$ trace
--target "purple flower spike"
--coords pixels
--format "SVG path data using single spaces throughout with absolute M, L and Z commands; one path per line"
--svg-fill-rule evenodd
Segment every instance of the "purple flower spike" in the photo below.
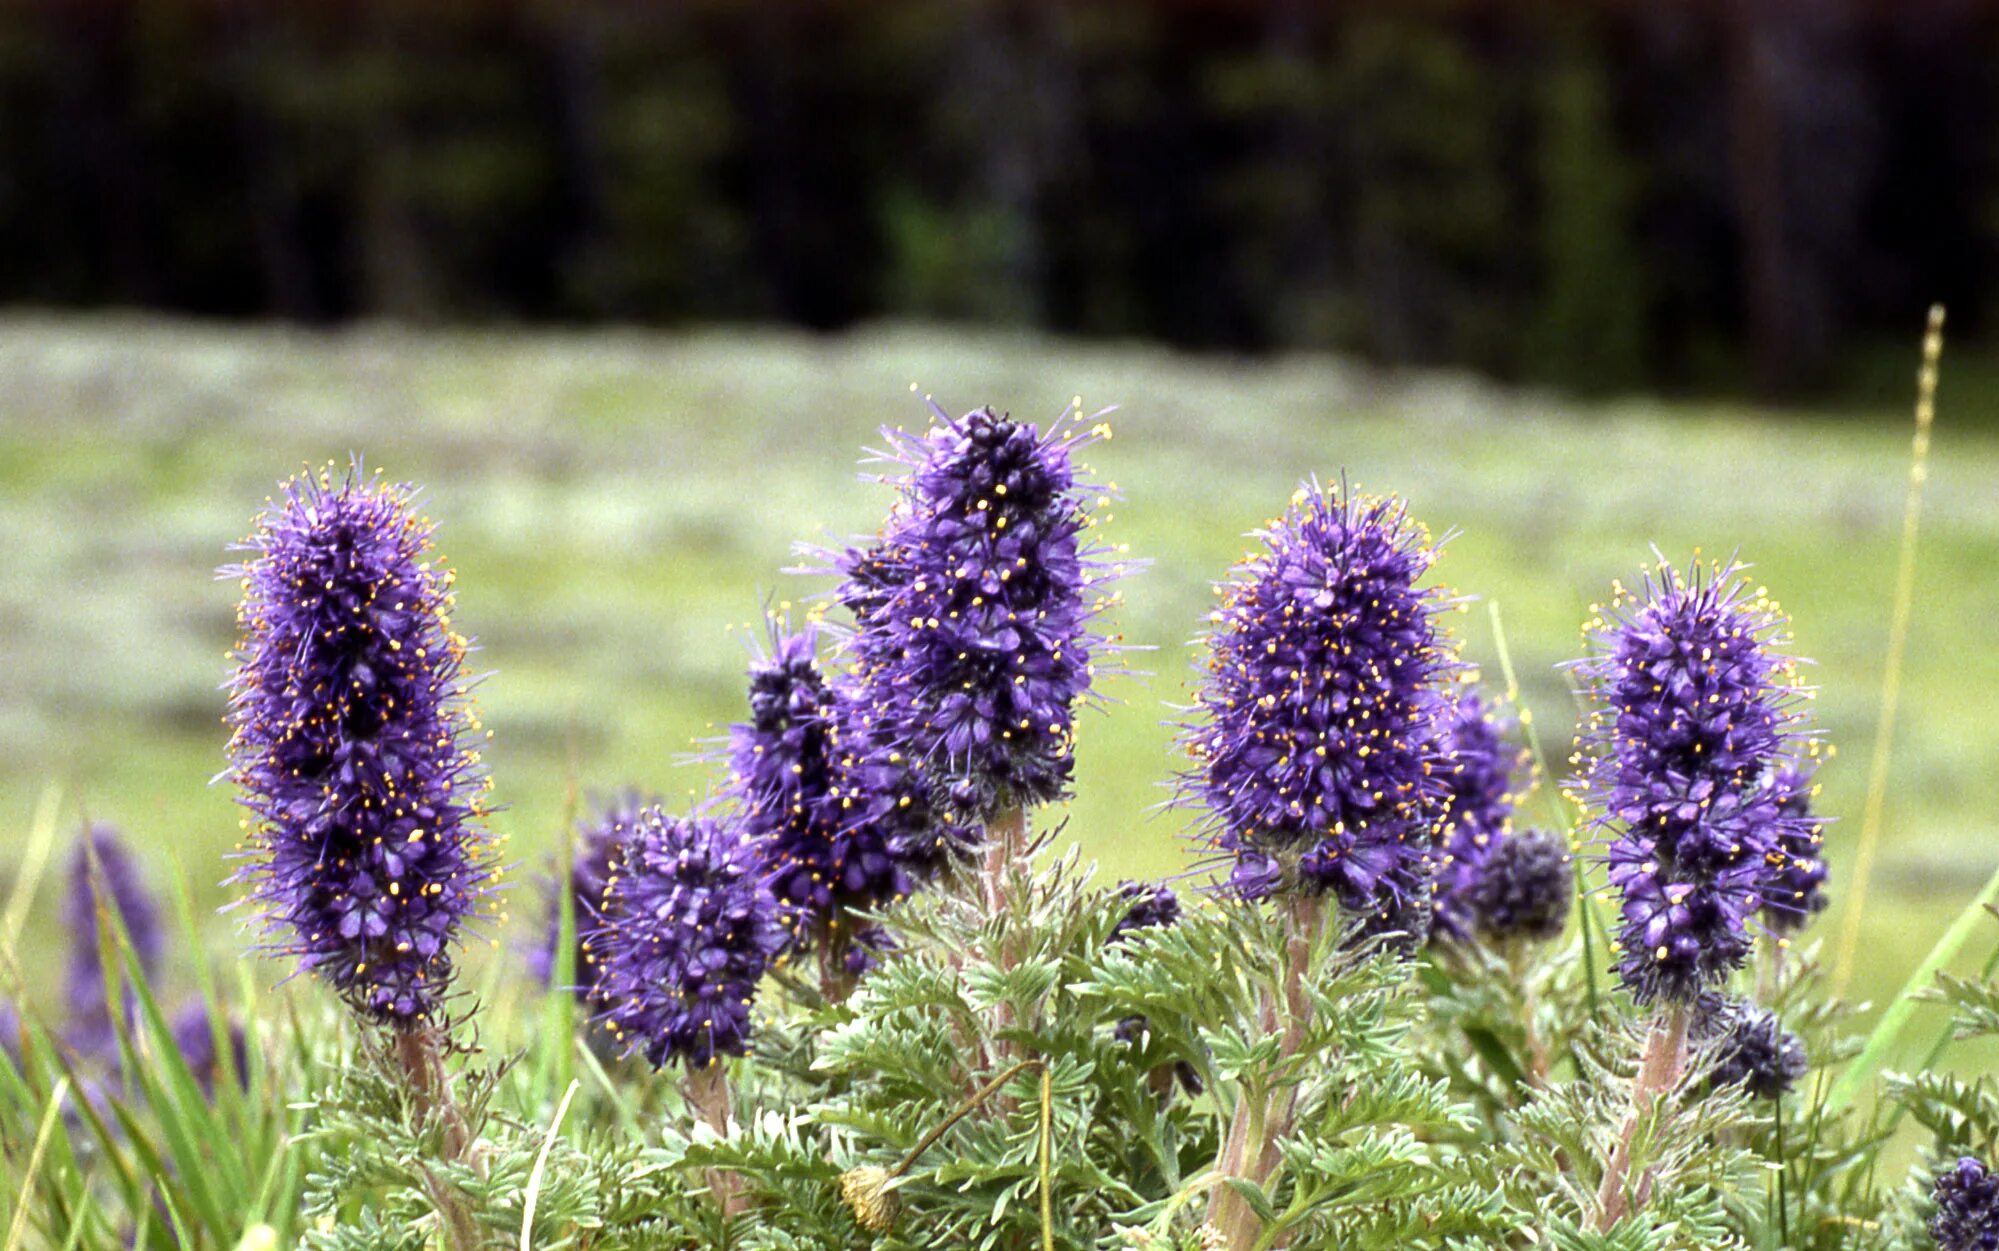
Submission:
M 937 421 L 922 437 L 885 430 L 898 499 L 876 542 L 836 556 L 840 600 L 855 616 L 853 698 L 877 748 L 923 770 L 919 779 L 943 822 L 977 828 L 1003 809 L 1047 803 L 1066 794 L 1071 781 L 1075 706 L 1091 694 L 1098 661 L 1115 645 L 1093 628 L 1096 615 L 1116 601 L 1102 586 L 1121 570 L 1107 549 L 1088 543 L 1094 509 L 1109 492 L 1082 479 L 1072 457 L 1108 432 L 1069 408 L 1045 429 L 983 409 L 955 419 L 933 406 Z
M 739 832 L 705 818 L 674 818 L 655 807 L 643 810 L 613 864 L 600 925 L 589 940 L 599 967 L 595 992 L 606 1028 L 628 1053 L 641 1053 L 657 1068 L 679 1059 L 695 1070 L 712 1064 L 722 1055 L 743 1055 L 751 1035 L 751 1007 L 759 980 L 788 945 L 789 933 L 783 911 L 764 884 L 755 857 Z
M 1763 921 L 1771 930 L 1783 935 L 1794 933 L 1828 905 L 1825 887 L 1829 873 L 1823 850 L 1823 819 L 1812 814 L 1811 799 L 1816 790 L 1809 767 L 1794 761 L 1786 761 L 1771 774 L 1770 785 L 1776 795 L 1778 808 L 1789 820 L 1777 835 L 1784 862 L 1765 901 Z
M 576 947 L 572 967 L 575 996 L 587 1001 L 595 970 L 585 936 L 594 929 L 618 847 L 636 828 L 642 809 L 655 802 L 636 790 L 629 790 L 600 805 L 592 815 L 578 822 L 574 834 L 568 886 L 570 894 Z M 557 948 L 561 932 L 561 900 L 558 883 L 551 879 L 547 885 L 547 932 L 542 942 L 527 953 L 530 973 L 545 986 L 551 985 L 557 971 Z
M 116 1050 L 116 1035 L 108 1004 L 106 972 L 100 959 L 102 940 L 98 927 L 100 891 L 106 892 L 102 905 L 116 908 L 142 972 L 151 980 L 159 971 L 162 947 L 161 925 L 157 905 L 140 869 L 120 834 L 108 824 L 88 825 L 70 860 L 63 919 L 70 941 L 64 994 L 70 1023 L 66 1032 L 71 1045 L 84 1054 L 104 1054 Z M 93 855 L 102 875 L 93 886 Z M 129 991 L 126 996 L 128 1012 L 135 1000 Z
M 1941 1251 L 1994 1251 L 1999 1248 L 1999 1179 L 1977 1157 L 1965 1156 L 1939 1174 L 1934 1183 L 1932 1196 L 1937 1209 L 1929 1224 L 1929 1233 Z
M 230 711 L 230 770 L 249 811 L 248 863 L 233 879 L 247 884 L 278 952 L 294 957 L 371 1019 L 410 1029 L 436 1014 L 453 975 L 453 949 L 468 918 L 489 906 L 495 869 L 490 839 L 483 829 L 487 783 L 475 743 L 481 729 L 468 698 L 464 663 L 469 644 L 452 626 L 453 576 L 431 550 L 432 524 L 417 514 L 414 488 L 369 477 L 357 466 L 336 482 L 330 471 L 291 480 L 260 518 L 244 564 L 223 570 L 243 585 Z
M 1441 745 L 1449 760 L 1445 775 L 1446 800 L 1439 838 L 1442 851 L 1438 873 L 1434 925 L 1437 935 L 1459 940 L 1468 938 L 1474 923 L 1470 901 L 1486 862 L 1507 836 L 1513 809 L 1531 777 L 1530 753 L 1510 741 L 1519 721 L 1498 712 L 1469 684 L 1448 700 L 1442 726 Z
M 911 873 L 931 860 L 925 845 L 935 841 L 914 824 L 913 808 L 927 824 L 929 806 L 913 799 L 893 809 L 880 809 L 900 771 L 888 767 L 889 791 L 878 791 L 880 778 L 870 772 L 865 727 L 846 723 L 840 690 L 827 680 L 818 663 L 816 625 L 792 632 L 773 615 L 769 648 L 751 664 L 749 699 L 752 720 L 731 727 L 729 742 L 730 792 L 739 800 L 742 827 L 774 895 L 790 912 L 801 939 L 812 946 L 836 933 L 851 910 L 873 908 L 908 895 L 912 888 Z M 849 736 L 863 740 L 859 749 L 849 749 Z
M 1579 793 L 1608 837 L 1609 880 L 1622 896 L 1619 975 L 1640 1001 L 1688 1003 L 1725 980 L 1750 952 L 1752 920 L 1779 889 L 1785 837 L 1807 830 L 1809 820 L 1786 813 L 1764 776 L 1802 737 L 1793 661 L 1778 654 L 1784 618 L 1763 592 L 1750 589 L 1736 566 L 1694 567 L 1684 575 L 1663 561 L 1635 595 L 1620 586 L 1612 603 L 1588 628 L 1593 654 L 1574 665 L 1596 707 L 1578 743 Z
M 1434 829 L 1449 765 L 1438 745 L 1439 685 L 1458 668 L 1435 617 L 1447 605 L 1441 591 L 1416 586 L 1437 558 L 1428 535 L 1399 502 L 1311 484 L 1299 489 L 1289 511 L 1257 534 L 1264 545 L 1236 567 L 1208 621 L 1206 672 L 1182 741 L 1196 767 L 1181 777 L 1181 796 L 1206 804 L 1208 836 L 1236 860 L 1230 883 L 1245 896 L 1258 898 L 1289 885 L 1333 894 L 1342 907 L 1400 932 L 1428 926 Z

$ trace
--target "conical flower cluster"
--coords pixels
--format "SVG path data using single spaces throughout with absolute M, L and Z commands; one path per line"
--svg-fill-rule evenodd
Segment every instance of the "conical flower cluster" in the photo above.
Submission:
M 245 563 L 225 570 L 243 588 L 230 708 L 230 776 L 249 810 L 247 862 L 236 878 L 248 885 L 277 947 L 375 1019 L 407 1027 L 436 1013 L 453 975 L 453 951 L 469 918 L 487 906 L 494 870 L 490 840 L 484 830 L 486 782 L 474 742 L 481 731 L 467 695 L 466 639 L 452 627 L 453 577 L 431 549 L 432 524 L 417 513 L 414 488 L 365 475 L 357 468 L 338 480 L 329 472 L 292 479 L 259 520 Z
M 1751 588 L 1734 565 L 1678 570 L 1662 561 L 1635 593 L 1622 588 L 1587 630 L 1593 653 L 1575 666 L 1595 709 L 1578 745 L 1579 795 L 1608 839 L 1609 880 L 1621 896 L 1620 975 L 1640 1001 L 1689 1003 L 1725 979 L 1748 955 L 1755 917 L 1780 890 L 1786 840 L 1808 830 L 1809 820 L 1786 810 L 1765 777 L 1802 739 L 1794 661 L 1781 655 L 1783 617 L 1764 592 Z
M 788 911 L 801 938 L 813 944 L 837 930 L 848 910 L 871 908 L 908 895 L 914 874 L 933 858 L 934 837 L 891 812 L 880 812 L 864 784 L 865 759 L 846 749 L 846 735 L 861 730 L 843 725 L 841 693 L 820 668 L 816 624 L 794 632 L 773 616 L 769 649 L 750 667 L 750 720 L 730 727 L 728 791 L 739 801 L 741 825 L 775 897 Z
M 1498 712 L 1473 685 L 1467 684 L 1449 698 L 1442 720 L 1441 746 L 1449 761 L 1444 780 L 1446 799 L 1442 817 L 1434 926 L 1438 935 L 1461 940 L 1469 936 L 1475 922 L 1470 899 L 1482 878 L 1486 864 L 1507 837 L 1513 811 L 1530 777 L 1530 754 L 1511 740 L 1519 722 Z
M 1195 765 L 1182 779 L 1182 795 L 1206 804 L 1211 837 L 1236 860 L 1231 884 L 1253 898 L 1288 884 L 1333 894 L 1344 908 L 1399 928 L 1428 914 L 1435 827 L 1449 764 L 1438 744 L 1439 686 L 1458 666 L 1435 617 L 1445 604 L 1442 592 L 1418 585 L 1437 557 L 1427 533 L 1398 502 L 1312 485 L 1298 491 L 1289 511 L 1257 534 L 1262 543 L 1217 590 L 1220 601 L 1209 617 L 1206 670 L 1183 742 Z
M 721 1056 L 743 1054 L 752 1032 L 751 1007 L 759 981 L 790 940 L 783 913 L 764 883 L 751 850 L 738 831 L 706 818 L 676 818 L 653 806 L 641 811 L 614 858 L 599 922 L 588 939 L 597 970 L 594 991 L 606 1028 L 627 1051 L 641 1054 L 657 1068 L 677 1060 L 694 1069 L 712 1065 Z
M 957 419 L 935 408 L 936 422 L 921 436 L 885 431 L 897 501 L 877 540 L 836 558 L 843 581 L 837 596 L 855 617 L 851 727 L 843 748 L 923 773 L 921 779 L 942 819 L 961 829 L 981 825 L 1002 809 L 1034 806 L 1064 796 L 1071 782 L 1075 708 L 1092 692 L 1098 662 L 1112 644 L 1093 629 L 1094 618 L 1112 602 L 1103 586 L 1120 568 L 1088 536 L 1107 490 L 1086 480 L 1073 456 L 1108 431 L 1087 425 L 1074 405 L 1044 428 L 982 408 Z

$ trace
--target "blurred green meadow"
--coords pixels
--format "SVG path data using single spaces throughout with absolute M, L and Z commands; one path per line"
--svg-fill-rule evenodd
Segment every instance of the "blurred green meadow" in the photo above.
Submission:
M 540 921 L 537 885 L 573 794 L 642 785 L 683 804 L 710 791 L 717 769 L 692 757 L 742 709 L 744 638 L 766 604 L 800 603 L 824 584 L 785 573 L 793 543 L 873 529 L 889 493 L 855 472 L 877 426 L 925 422 L 913 381 L 955 410 L 988 402 L 1021 415 L 1052 415 L 1072 396 L 1121 409 L 1092 463 L 1126 495 L 1103 533 L 1152 565 L 1128 581 L 1117 627 L 1140 651 L 1082 727 L 1076 800 L 1056 818 L 1108 875 L 1164 875 L 1187 868 L 1189 814 L 1157 810 L 1177 766 L 1167 723 L 1184 698 L 1209 589 L 1303 476 L 1317 473 L 1399 493 L 1449 543 L 1440 576 L 1480 602 L 1455 620 L 1470 656 L 1498 678 L 1488 602 L 1500 605 L 1519 681 L 1555 770 L 1565 765 L 1576 708 L 1556 663 L 1574 654 L 1588 606 L 1652 557 L 1739 552 L 1795 618 L 1798 651 L 1817 660 L 1818 719 L 1840 753 L 1822 772 L 1837 901 L 1845 901 L 1881 682 L 1907 469 L 1907 408 L 1829 415 L 1636 400 L 1585 404 L 1443 374 L 1385 375 L 1320 355 L 1239 360 L 940 328 L 888 326 L 831 338 L 755 329 L 682 333 L 238 329 L 139 319 L 16 317 L 0 319 L 0 899 L 13 894 L 37 803 L 58 795 L 64 839 L 81 816 L 118 823 L 164 880 L 178 861 L 204 910 L 220 906 L 239 817 L 218 770 L 235 585 L 213 576 L 281 476 L 351 454 L 425 486 L 444 552 L 460 572 L 458 626 L 476 636 L 500 832 L 509 838 L 512 928 Z M 1986 401 L 1957 394 L 1947 358 L 1894 768 L 1875 886 L 1865 911 L 1855 993 L 1885 1000 L 1999 861 L 1992 721 L 1999 704 L 1999 653 L 1986 636 L 1999 608 L 1999 434 L 1958 417 Z M 56 923 L 56 862 L 43 879 L 17 952 L 32 995 L 47 991 L 46 961 L 69 942 Z M 1558 803 L 1546 781 L 1522 819 L 1545 824 Z M 216 915 L 208 938 L 220 950 L 233 940 L 236 918 Z M 1840 906 L 1811 932 L 1833 943 Z

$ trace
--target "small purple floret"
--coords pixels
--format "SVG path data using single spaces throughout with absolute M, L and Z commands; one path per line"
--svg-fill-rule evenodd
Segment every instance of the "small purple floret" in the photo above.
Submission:
M 1593 653 L 1574 666 L 1596 708 L 1579 742 L 1580 794 L 1608 841 L 1609 880 L 1621 895 L 1620 976 L 1640 1001 L 1691 1003 L 1741 965 L 1753 944 L 1752 922 L 1778 891 L 1786 838 L 1808 831 L 1809 821 L 1786 812 L 1764 777 L 1802 738 L 1793 661 L 1777 653 L 1784 619 L 1763 592 L 1753 590 L 1733 565 L 1679 572 L 1662 561 L 1636 594 L 1622 589 L 1589 629 Z
M 1344 909 L 1401 932 L 1427 926 L 1433 875 L 1434 829 L 1449 765 L 1438 745 L 1439 685 L 1458 668 L 1435 617 L 1445 603 L 1441 591 L 1417 586 L 1437 557 L 1428 535 L 1399 502 L 1309 485 L 1297 492 L 1289 511 L 1257 534 L 1263 545 L 1235 568 L 1209 618 L 1207 669 L 1182 741 L 1195 766 L 1181 778 L 1181 796 L 1205 804 L 1212 843 L 1235 858 L 1230 885 L 1255 899 L 1291 884 L 1332 894 Z
M 259 519 L 245 563 L 223 570 L 243 587 L 230 707 L 229 775 L 249 810 L 247 863 L 233 879 L 247 885 L 276 951 L 293 957 L 369 1018 L 407 1029 L 436 1015 L 453 975 L 453 951 L 468 920 L 489 904 L 494 877 L 492 846 L 484 828 L 486 783 L 464 667 L 469 643 L 452 627 L 453 577 L 431 549 L 432 524 L 417 513 L 414 488 L 363 475 L 358 466 L 337 481 L 329 472 L 292 479 Z
M 751 850 L 738 831 L 705 817 L 672 817 L 656 807 L 643 810 L 613 864 L 600 924 L 589 937 L 598 970 L 594 991 L 605 1027 L 627 1052 L 642 1054 L 657 1068 L 678 1060 L 693 1069 L 713 1064 L 720 1056 L 744 1054 L 752 1032 L 751 1009 L 758 983 L 789 942 L 790 932 L 782 909 L 764 883 Z

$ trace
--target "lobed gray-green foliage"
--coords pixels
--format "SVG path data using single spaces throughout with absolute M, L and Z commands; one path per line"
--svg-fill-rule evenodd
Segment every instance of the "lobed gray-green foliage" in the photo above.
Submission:
M 1283 922 L 1269 907 L 1196 896 L 1177 925 L 1110 938 L 1127 900 L 1045 845 L 1006 869 L 995 909 L 970 872 L 879 917 L 900 947 L 840 1003 L 783 968 L 768 983 L 756 1052 L 730 1065 L 736 1115 L 726 1136 L 701 1125 L 668 1079 L 602 1054 L 600 1040 L 566 994 L 546 994 L 532 1020 L 465 1001 L 451 1062 L 469 1150 L 446 1151 L 441 1113 L 405 1089 L 392 1062 L 315 988 L 289 986 L 259 1001 L 250 978 L 203 980 L 214 1021 L 248 1021 L 244 1073 L 228 1062 L 210 1092 L 188 1067 L 116 924 L 105 928 L 114 1004 L 133 991 L 115 1071 L 89 1069 L 44 1022 L 29 1020 L 0 1062 L 0 1139 L 12 1195 L 3 1226 L 6 1248 L 597 1248 L 733 1248 L 774 1251 L 936 1247 L 1186 1249 L 1226 1247 L 1204 1223 L 1214 1188 L 1234 1185 L 1263 1223 L 1253 1247 L 1553 1247 L 1576 1251 L 1666 1251 L 1678 1248 L 1925 1249 L 1928 1181 L 1938 1163 L 1999 1148 L 1999 1099 L 1988 1081 L 1942 1071 L 1890 1076 L 1875 1108 L 1830 1107 L 1828 1077 L 1863 1050 L 1847 1009 L 1824 994 L 1815 954 L 1765 945 L 1742 984 L 1806 1040 L 1812 1072 L 1778 1104 L 1711 1088 L 1700 1052 L 1669 1097 L 1634 1110 L 1632 1075 L 1648 1024 L 1603 978 L 1599 909 L 1586 899 L 1560 941 L 1500 948 L 1434 947 L 1414 959 L 1331 924 L 1311 949 L 1296 1008 L 1284 999 Z M 1294 1098 L 1297 1113 L 1266 1184 L 1219 1176 L 1216 1163 L 1241 1100 Z M 1998 958 L 1977 979 L 1946 976 L 1922 995 L 1948 1003 L 1954 1023 L 1934 1049 L 1999 1034 Z M 1905 1115 L 1929 1142 L 1907 1178 L 1888 1175 L 1881 1148 Z M 1624 1218 L 1602 1229 L 1599 1190 L 1622 1145 L 1635 1198 Z M 726 1220 L 710 1188 L 723 1171 L 745 1188 L 746 1210 Z M 888 1220 L 869 1229 L 848 1200 L 858 1177 Z M 485 1044 L 530 1028 L 527 1047 Z

